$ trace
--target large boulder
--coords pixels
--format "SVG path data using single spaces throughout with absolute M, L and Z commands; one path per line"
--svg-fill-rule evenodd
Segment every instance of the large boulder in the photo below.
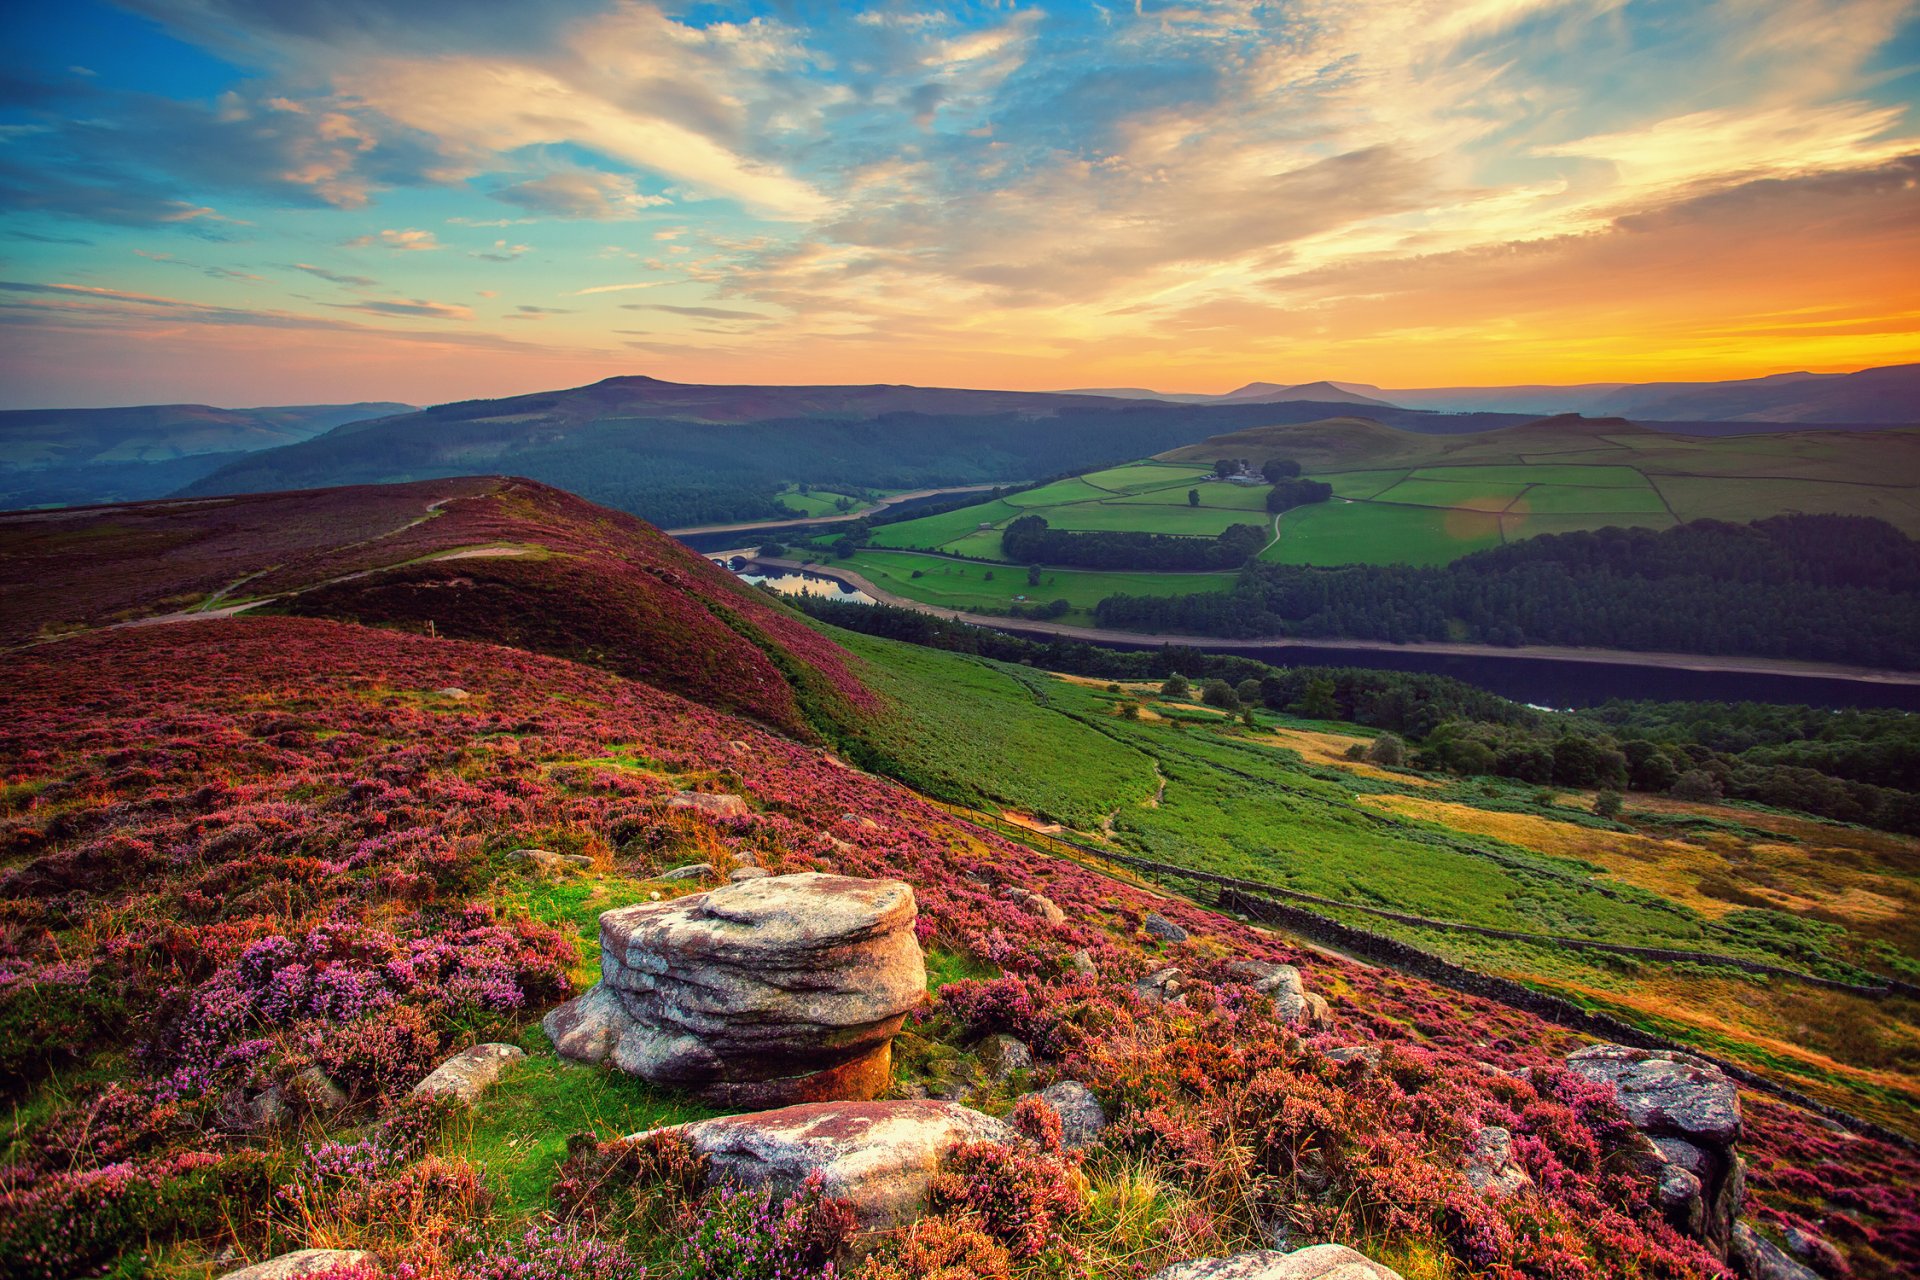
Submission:
M 1737 1222 L 1733 1228 L 1728 1258 L 1738 1272 L 1749 1280 L 1820 1280 L 1819 1273 L 1804 1265 L 1755 1232 L 1744 1222 Z
M 1227 974 L 1246 982 L 1257 992 L 1273 999 L 1277 1016 L 1285 1023 L 1318 1027 L 1328 1025 L 1331 1021 L 1326 1001 L 1319 995 L 1306 991 L 1300 971 L 1295 966 L 1256 960 L 1243 960 L 1227 965 Z
M 1711 1063 L 1683 1052 L 1639 1049 L 1616 1044 L 1599 1044 L 1576 1051 L 1565 1060 L 1569 1070 L 1593 1081 L 1612 1085 L 1622 1108 L 1641 1134 L 1644 1144 L 1636 1157 L 1654 1184 L 1654 1199 L 1674 1227 L 1704 1244 L 1722 1258 L 1727 1257 L 1745 1194 L 1745 1166 L 1737 1150 L 1742 1128 L 1741 1107 L 1735 1083 Z
M 466 1049 L 443 1062 L 414 1086 L 411 1092 L 415 1095 L 441 1094 L 453 1097 L 471 1105 L 498 1080 L 507 1063 L 525 1058 L 525 1051 L 516 1046 L 502 1043 L 483 1043 Z
M 1002 1121 L 954 1103 L 926 1100 L 813 1103 L 686 1124 L 673 1129 L 709 1160 L 709 1180 L 753 1187 L 770 1185 L 779 1196 L 792 1193 L 812 1174 L 820 1174 L 825 1194 L 848 1201 L 863 1229 L 885 1228 L 912 1220 L 923 1209 L 931 1181 L 943 1157 L 958 1144 L 979 1142 L 1016 1143 L 1022 1139 Z
M 297 1280 L 302 1277 L 318 1276 L 346 1268 L 372 1266 L 373 1254 L 361 1250 L 305 1249 L 282 1255 L 223 1275 L 219 1280 Z
M 1155 1274 L 1150 1280 L 1404 1280 L 1396 1272 L 1342 1245 L 1322 1244 L 1286 1253 L 1275 1251 L 1258 1251 L 1238 1254 L 1222 1259 L 1202 1259 L 1171 1266 Z
M 656 1083 L 691 1089 L 724 1106 L 750 1107 L 873 1097 L 890 1081 L 890 1039 L 925 996 L 924 960 L 914 932 L 915 900 L 909 885 L 810 872 L 730 883 L 702 894 L 616 909 L 601 915 L 602 981 L 587 994 L 549 1013 L 543 1024 L 563 1057 L 603 1062 Z

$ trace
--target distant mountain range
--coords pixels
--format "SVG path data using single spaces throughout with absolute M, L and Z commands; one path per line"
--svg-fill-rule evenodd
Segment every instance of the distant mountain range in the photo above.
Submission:
M 405 404 L 377 402 L 339 405 L 283 406 L 231 409 L 192 404 L 0 412 L 0 507 L 128 501 L 164 496 L 246 454 L 305 441 L 348 422 L 411 411 Z
M 1063 393 L 1199 404 L 1282 403 L 1300 401 L 1358 404 L 1445 412 L 1497 412 L 1549 415 L 1568 413 L 1658 421 L 1867 425 L 1920 425 L 1920 363 L 1874 368 L 1846 374 L 1784 373 L 1760 378 L 1712 382 L 1599 383 L 1562 386 L 1540 385 L 1390 389 L 1362 383 L 1322 381 L 1296 384 L 1256 382 L 1220 395 L 1165 393 L 1136 388 L 1089 390 Z

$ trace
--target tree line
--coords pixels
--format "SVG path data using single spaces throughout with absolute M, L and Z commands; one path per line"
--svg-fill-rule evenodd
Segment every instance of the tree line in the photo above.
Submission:
M 1393 642 L 1456 640 L 1498 645 L 1564 645 L 1805 659 L 1905 668 L 1920 667 L 1920 545 L 1883 520 L 1859 516 L 1788 515 L 1742 525 L 1704 519 L 1661 531 L 1616 528 L 1543 536 L 1465 556 L 1446 566 L 1361 565 L 1321 568 L 1253 562 L 1232 591 L 1169 597 L 1112 596 L 1095 607 L 1100 626 L 1138 631 L 1172 631 L 1233 637 L 1277 635 L 1371 639 Z
M 1052 529 L 1044 516 L 1026 515 L 1011 521 L 1001 533 L 1002 558 L 1015 563 L 1052 565 L 1111 570 L 1158 571 L 1218 570 L 1239 568 L 1265 546 L 1266 530 L 1258 524 L 1232 524 L 1214 539 L 1133 531 L 1069 531 Z

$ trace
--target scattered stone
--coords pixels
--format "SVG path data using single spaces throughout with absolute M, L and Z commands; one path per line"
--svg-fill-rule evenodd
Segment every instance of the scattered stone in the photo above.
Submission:
M 511 851 L 508 855 L 510 860 L 531 864 L 542 872 L 553 874 L 570 874 L 592 868 L 592 860 L 590 856 L 575 854 L 565 854 L 542 849 L 524 848 Z
M 455 702 L 465 702 L 469 700 L 471 695 L 463 688 L 450 686 L 434 690 L 434 695 Z
M 1171 1266 L 1155 1274 L 1150 1280 L 1404 1280 L 1399 1274 L 1342 1245 L 1322 1244 L 1287 1253 L 1270 1250 L 1242 1253 L 1223 1259 L 1202 1259 Z
M 1087 948 L 1081 948 L 1071 954 L 1068 962 L 1071 968 L 1077 973 L 1090 975 L 1098 973 L 1097 966 Z
M 364 1250 L 305 1249 L 285 1254 L 226 1274 L 219 1280 L 296 1280 L 300 1277 L 314 1276 L 351 1266 L 373 1263 L 373 1255 Z
M 1066 913 L 1046 896 L 1018 886 L 1008 885 L 1001 890 L 1001 896 L 1054 925 L 1063 923 L 1066 919 Z
M 1852 1272 L 1846 1259 L 1835 1246 L 1821 1237 L 1790 1226 L 1783 1232 L 1787 1252 L 1822 1275 L 1830 1277 L 1844 1277 Z
M 849 812 L 843 814 L 841 820 L 846 823 L 860 830 L 876 832 L 882 829 L 879 823 L 868 817 Z
M 654 880 L 662 882 L 682 882 L 709 879 L 713 875 L 711 866 L 706 863 L 694 863 L 681 866 L 655 876 Z
M 1378 1067 L 1381 1055 L 1380 1049 L 1374 1045 L 1354 1045 L 1335 1048 L 1327 1051 L 1325 1056 L 1330 1060 L 1343 1065 L 1349 1063 L 1359 1061 L 1369 1069 Z
M 1740 1102 L 1733 1082 L 1709 1062 L 1683 1052 L 1639 1049 L 1615 1044 L 1599 1044 L 1576 1051 L 1566 1059 L 1568 1069 L 1592 1081 L 1613 1084 L 1620 1105 L 1646 1140 L 1638 1162 L 1655 1185 L 1655 1197 L 1672 1225 L 1727 1258 L 1735 1224 L 1745 1198 L 1745 1168 L 1736 1148 L 1742 1127 Z
M 733 852 L 730 856 L 731 862 L 735 867 L 758 866 L 759 862 L 757 854 L 751 850 Z
M 1182 1000 L 1185 983 L 1184 976 L 1178 968 L 1166 968 L 1154 972 L 1139 980 L 1134 985 L 1135 992 L 1151 1003 L 1174 1003 Z
M 1744 1220 L 1733 1224 L 1728 1258 L 1736 1270 L 1748 1280 L 1820 1280 L 1819 1274 L 1793 1258 L 1755 1231 Z
M 1004 1081 L 1020 1071 L 1030 1070 L 1033 1065 L 1033 1056 L 1030 1047 L 1024 1042 L 1007 1034 L 995 1033 L 984 1038 L 975 1051 L 982 1066 L 992 1079 Z
M 832 1102 L 807 1104 L 692 1123 L 676 1127 L 697 1151 L 709 1157 L 709 1179 L 753 1186 L 771 1184 L 781 1196 L 794 1190 L 812 1173 L 822 1175 L 825 1194 L 849 1201 L 862 1228 L 882 1228 L 910 1221 L 924 1206 L 928 1187 L 942 1157 L 957 1144 L 976 1142 L 1014 1143 L 1021 1140 L 1006 1123 L 957 1104 L 927 1100 L 898 1100 L 881 1102 Z
M 1325 1000 L 1316 994 L 1306 991 L 1301 975 L 1295 966 L 1255 960 L 1242 960 L 1226 966 L 1230 975 L 1248 981 L 1256 992 L 1273 997 L 1277 1014 L 1286 1024 L 1329 1025 L 1330 1017 Z
M 734 754 L 739 755 L 744 755 L 749 754 L 750 749 L 748 744 L 742 740 L 729 740 L 727 744 L 728 750 Z
M 1511 1133 L 1501 1126 L 1483 1126 L 1470 1139 L 1463 1171 L 1474 1190 L 1496 1198 L 1506 1198 L 1531 1188 L 1534 1184 L 1526 1171 L 1513 1160 Z
M 749 865 L 736 867 L 729 874 L 729 882 L 736 883 L 751 880 L 768 878 L 773 874 L 763 867 Z
M 686 791 L 678 791 L 668 801 L 668 809 L 694 810 L 716 818 L 740 818 L 750 816 L 752 811 L 744 798 L 736 794 L 723 794 Z
M 277 1127 L 289 1118 L 290 1113 L 281 1087 L 276 1084 L 254 1094 L 236 1087 L 222 1095 L 216 1109 L 216 1122 L 221 1130 L 236 1133 L 250 1133 Z
M 1188 931 L 1157 912 L 1148 912 L 1144 918 L 1142 925 L 1143 930 L 1152 937 L 1169 942 L 1182 942 L 1188 939 Z
M 1037 1096 L 1057 1113 L 1061 1119 L 1064 1145 L 1070 1149 L 1080 1149 L 1092 1144 L 1107 1124 L 1106 1114 L 1096 1095 L 1084 1084 L 1075 1080 L 1062 1080 L 1040 1091 Z
M 838 853 L 845 854 L 855 851 L 856 847 L 852 843 L 826 833 L 825 838 L 831 847 Z
M 349 1106 L 350 1098 L 346 1091 L 314 1065 L 310 1065 L 293 1075 L 282 1088 L 282 1096 L 290 1102 L 320 1116 L 329 1116 Z
M 497 1081 L 507 1063 L 525 1058 L 525 1051 L 516 1046 L 500 1043 L 483 1043 L 466 1049 L 443 1062 L 412 1088 L 412 1095 L 444 1094 L 452 1096 L 467 1104 L 472 1104 Z
M 550 1012 L 543 1024 L 563 1057 L 603 1062 L 656 1083 L 689 1088 L 723 1106 L 768 1107 L 799 1101 L 871 1098 L 890 1082 L 891 1038 L 925 995 L 925 965 L 914 931 L 916 910 L 912 889 L 902 882 L 858 879 L 811 872 L 746 880 L 683 898 L 616 909 L 601 916 L 602 981 L 587 994 Z

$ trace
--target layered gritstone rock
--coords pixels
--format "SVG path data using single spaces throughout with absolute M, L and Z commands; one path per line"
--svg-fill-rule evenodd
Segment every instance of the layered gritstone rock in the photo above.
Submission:
M 1741 1108 L 1735 1083 L 1711 1063 L 1682 1052 L 1638 1049 L 1616 1044 L 1599 1044 L 1575 1052 L 1566 1059 L 1567 1069 L 1588 1079 L 1613 1085 L 1620 1105 L 1643 1136 L 1642 1165 L 1655 1184 L 1654 1196 L 1672 1225 L 1726 1258 L 1745 1193 L 1745 1167 L 1737 1149 L 1742 1130 Z
M 891 1038 L 925 994 L 925 965 L 914 931 L 916 908 L 912 888 L 903 883 L 804 872 L 732 883 L 699 895 L 617 909 L 601 915 L 602 981 L 592 991 L 550 1013 L 543 1024 L 562 1056 L 611 1064 L 655 1083 L 690 1089 L 724 1106 L 755 1107 L 875 1096 L 889 1080 Z

